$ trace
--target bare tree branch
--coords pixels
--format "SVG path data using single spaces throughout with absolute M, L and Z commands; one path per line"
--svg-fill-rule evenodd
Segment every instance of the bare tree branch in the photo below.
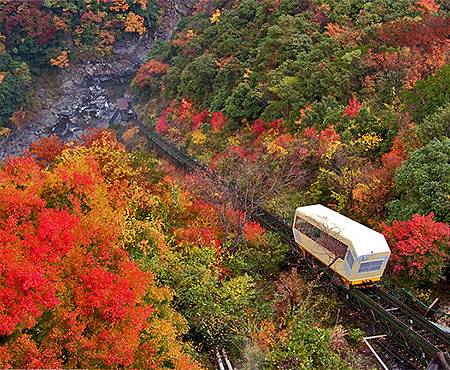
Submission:
M 302 181 L 304 175 L 293 162 L 291 157 L 287 156 L 276 161 L 271 158 L 260 158 L 256 160 L 244 159 L 237 156 L 228 156 L 217 171 L 205 170 L 198 171 L 194 176 L 194 180 L 191 186 L 193 192 L 213 205 L 216 209 L 225 232 L 225 237 L 230 243 L 231 251 L 242 241 L 243 227 L 252 215 L 270 201 Z

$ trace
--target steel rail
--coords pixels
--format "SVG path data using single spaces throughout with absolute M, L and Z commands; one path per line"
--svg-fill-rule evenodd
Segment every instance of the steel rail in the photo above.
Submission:
M 412 343 L 412 347 L 420 348 L 422 352 L 418 360 L 425 364 L 431 362 L 438 354 L 447 353 L 450 349 L 450 336 L 411 309 L 406 305 L 379 287 L 363 289 L 347 289 L 347 294 L 363 305 L 397 332 L 408 339 Z M 168 158 L 178 166 L 190 172 L 207 168 L 173 144 L 168 142 L 155 132 L 138 122 L 138 127 L 145 135 L 157 153 Z M 277 217 L 259 207 L 252 218 L 258 221 L 261 225 L 278 233 L 284 242 L 291 246 L 298 247 L 291 236 L 291 227 Z M 381 303 L 390 305 L 405 316 L 395 315 Z M 417 356 L 417 353 L 411 353 L 411 348 L 404 348 L 413 355 Z

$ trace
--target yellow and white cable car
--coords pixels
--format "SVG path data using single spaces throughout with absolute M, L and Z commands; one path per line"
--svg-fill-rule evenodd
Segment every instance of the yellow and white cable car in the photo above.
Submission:
M 296 208 L 293 226 L 294 238 L 298 245 L 307 253 L 313 256 L 339 275 L 347 287 L 354 286 L 370 286 L 381 279 L 390 255 L 390 249 L 383 235 L 320 204 Z

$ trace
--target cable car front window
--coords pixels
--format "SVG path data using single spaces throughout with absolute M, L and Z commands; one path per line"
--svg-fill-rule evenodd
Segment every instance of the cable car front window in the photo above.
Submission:
M 312 239 L 317 241 L 321 236 L 322 232 L 321 230 L 316 227 L 312 225 L 310 225 L 310 231 L 309 229 L 310 235 L 310 236 Z
M 361 263 L 359 268 L 358 273 L 363 273 L 377 271 L 380 269 L 384 261 L 383 259 L 379 260 L 371 261 Z
M 306 223 L 299 217 L 297 217 L 295 223 L 295 229 L 302 233 L 304 232 L 304 227 Z

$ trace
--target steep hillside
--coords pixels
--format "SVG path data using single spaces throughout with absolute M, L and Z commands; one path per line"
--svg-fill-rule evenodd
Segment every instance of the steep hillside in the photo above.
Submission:
M 221 8 L 222 4 L 216 1 L 216 8 L 199 9 L 196 16 L 184 19 L 172 40 L 157 45 L 149 55 L 149 61 L 140 68 L 133 82 L 141 97 L 143 119 L 208 165 L 227 171 L 238 163 L 244 164 L 240 168 L 262 165 L 285 179 L 294 174 L 298 178 L 280 194 L 276 193 L 265 203 L 289 220 L 293 205 L 321 203 L 384 232 L 390 240 L 394 253 L 393 271 L 405 277 L 414 277 L 412 284 L 426 285 L 443 279 L 449 258 L 448 229 L 444 227 L 444 236 L 424 241 L 421 235 L 410 234 L 400 237 L 385 222 L 400 221 L 410 229 L 425 215 L 438 228 L 449 221 L 450 159 L 449 128 L 449 91 L 450 67 L 448 63 L 450 30 L 447 3 L 432 0 L 391 2 L 382 0 L 376 2 L 319 0 L 306 2 L 293 0 L 265 1 L 246 0 L 233 3 L 230 8 Z M 427 247 L 416 248 L 417 242 Z
M 111 132 L 92 132 L 79 143 L 64 144 L 55 137 L 43 139 L 33 144 L 26 156 L 8 159 L 0 168 L 0 278 L 0 367 L 5 368 L 58 368 L 123 367 L 161 369 L 200 369 L 199 360 L 206 367 L 214 368 L 210 360 L 218 346 L 226 348 L 234 362 L 241 368 L 273 368 L 306 364 L 311 368 L 348 369 L 350 362 L 362 370 L 372 363 L 357 353 L 362 332 L 336 315 L 341 306 L 336 297 L 303 280 L 295 269 L 285 272 L 287 248 L 277 237 L 227 205 L 209 203 L 197 197 L 193 191 L 201 182 L 201 178 L 185 179 L 172 168 L 141 151 L 127 152 Z

